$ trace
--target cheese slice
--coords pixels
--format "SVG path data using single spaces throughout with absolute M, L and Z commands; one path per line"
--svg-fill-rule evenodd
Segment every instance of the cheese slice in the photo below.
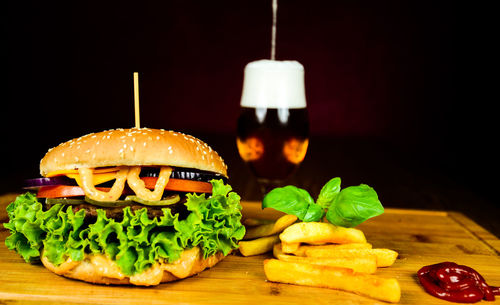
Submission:
M 78 174 L 78 169 L 75 169 L 71 170 L 59 170 L 51 172 L 46 175 L 46 177 L 52 177 L 65 175 L 72 174 Z M 105 167 L 103 168 L 97 168 L 93 170 L 94 174 L 108 173 L 113 172 L 118 172 L 120 168 L 118 167 Z
M 94 185 L 98 185 L 102 183 L 110 181 L 116 178 L 116 173 L 118 172 L 110 172 L 112 173 L 107 173 L 93 174 L 93 181 Z M 82 181 L 80 176 L 77 172 L 76 174 L 66 174 L 67 178 L 68 177 L 76 180 L 77 184 L 81 187 L 82 187 Z
M 116 178 L 116 174 L 119 170 L 119 167 L 108 167 L 104 168 L 100 168 L 94 169 L 93 174 L 94 172 L 93 179 L 94 185 L 98 185 L 102 183 L 110 181 Z M 81 178 L 77 169 L 73 170 L 60 170 L 51 172 L 47 174 L 47 177 L 51 177 L 60 176 L 64 175 L 72 179 L 75 179 L 77 183 L 81 188 L 82 185 Z

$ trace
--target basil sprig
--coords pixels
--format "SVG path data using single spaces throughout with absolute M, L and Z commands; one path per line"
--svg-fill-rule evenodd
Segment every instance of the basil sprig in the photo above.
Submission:
M 379 215 L 383 213 L 384 209 L 375 190 L 366 184 L 362 184 L 341 189 L 341 179 L 337 177 L 327 182 L 321 190 L 316 202 L 314 200 L 306 190 L 291 185 L 274 189 L 265 196 L 262 203 L 262 208 L 269 207 L 296 216 L 301 220 L 305 222 L 320 221 L 324 216 L 332 224 L 345 227 L 354 227 L 368 219 Z

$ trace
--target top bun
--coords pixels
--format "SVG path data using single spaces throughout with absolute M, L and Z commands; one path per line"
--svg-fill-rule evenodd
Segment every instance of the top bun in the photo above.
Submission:
M 54 148 L 49 150 L 40 163 L 40 172 L 43 177 L 53 171 L 77 169 L 83 167 L 93 168 L 115 166 L 171 166 L 198 169 L 218 173 L 227 177 L 227 167 L 221 157 L 204 142 L 192 136 L 177 132 L 155 129 L 141 128 L 111 130 L 93 133 L 65 142 Z

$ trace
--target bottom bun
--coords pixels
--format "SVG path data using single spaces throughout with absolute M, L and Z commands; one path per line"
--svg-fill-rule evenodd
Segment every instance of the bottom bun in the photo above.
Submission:
M 205 269 L 213 266 L 225 257 L 221 252 L 204 259 L 199 247 L 194 247 L 183 252 L 180 258 L 172 263 L 159 262 L 155 263 L 152 267 L 140 273 L 129 276 L 122 273 L 118 265 L 104 254 L 89 254 L 81 261 L 74 261 L 69 258 L 64 262 L 58 266 L 53 265 L 42 253 L 41 260 L 44 266 L 51 271 L 59 275 L 92 283 L 101 284 L 124 285 L 129 284 L 143 286 L 151 286 L 166 282 L 182 279 L 199 273 Z

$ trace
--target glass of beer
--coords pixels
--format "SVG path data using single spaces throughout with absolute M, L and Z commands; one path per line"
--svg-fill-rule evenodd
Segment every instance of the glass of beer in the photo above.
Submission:
M 305 96 L 304 75 L 304 68 L 298 61 L 258 60 L 247 64 L 244 71 L 244 78 L 241 102 L 241 110 L 237 125 L 237 145 L 239 153 L 257 179 L 263 195 L 275 187 L 281 186 L 286 179 L 290 176 L 303 160 L 307 151 L 309 140 L 309 122 Z

